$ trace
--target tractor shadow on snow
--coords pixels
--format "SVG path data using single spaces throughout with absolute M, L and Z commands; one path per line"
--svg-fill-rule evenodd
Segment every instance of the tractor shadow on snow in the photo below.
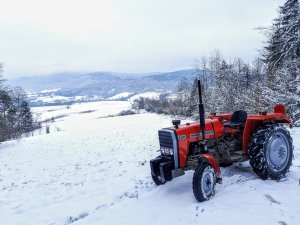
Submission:
M 223 180 L 222 184 L 215 186 L 217 187 L 217 191 L 219 191 L 229 186 L 240 183 L 244 183 L 248 181 L 260 179 L 253 171 L 252 167 L 250 166 L 249 161 L 245 161 L 247 162 L 240 163 L 236 163 L 228 167 L 221 167 L 222 182 Z
M 252 168 L 249 163 L 249 161 L 241 163 L 236 163 L 230 166 L 226 167 L 221 167 L 221 174 L 223 178 L 226 177 L 230 177 L 236 175 L 240 175 L 245 177 L 249 179 L 249 180 L 258 179 L 259 177 L 254 173 Z
M 158 191 L 161 192 L 166 192 L 167 196 L 176 196 L 181 195 L 187 193 L 187 194 L 191 193 L 192 185 L 191 180 L 193 180 L 193 175 L 194 171 L 190 170 L 188 171 L 186 171 L 184 176 L 177 177 L 177 178 L 169 182 L 166 182 L 165 184 L 158 187 Z
M 227 187 L 228 186 L 233 185 L 239 183 L 243 183 L 247 181 L 253 180 L 260 179 L 253 171 L 248 161 L 241 163 L 236 163 L 230 166 L 226 167 L 221 167 L 221 173 L 223 181 L 222 184 L 217 184 L 216 186 L 218 191 Z M 190 193 L 192 186 L 191 180 L 193 180 L 194 171 L 188 170 L 185 175 L 172 180 L 172 181 L 165 184 L 159 187 L 157 191 L 162 192 L 166 192 L 169 196 L 172 195 L 176 196 L 179 194 Z

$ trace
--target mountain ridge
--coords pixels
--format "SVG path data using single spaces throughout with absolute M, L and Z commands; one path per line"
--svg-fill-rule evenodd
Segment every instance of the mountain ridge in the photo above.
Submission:
M 142 74 L 106 72 L 74 73 L 58 73 L 46 76 L 38 77 L 23 77 L 9 81 L 9 84 L 13 86 L 20 86 L 27 90 L 34 92 L 36 97 L 43 96 L 59 96 L 68 97 L 85 96 L 94 99 L 94 96 L 97 96 L 97 99 L 108 99 L 118 94 L 126 92 L 137 94 L 148 92 L 171 93 L 175 91 L 180 81 L 185 78 L 192 78 L 197 76 L 193 69 L 185 69 L 187 70 L 182 70 L 167 72 L 159 72 Z M 53 93 L 45 93 L 44 90 L 50 90 L 52 89 L 58 89 Z M 29 101 L 36 101 L 35 97 Z
M 60 92 L 74 90 L 81 92 L 87 92 L 84 94 L 91 94 L 85 89 L 94 89 L 96 93 L 107 91 L 109 89 L 114 89 L 119 88 L 118 92 L 131 91 L 139 92 L 139 89 L 145 89 L 148 91 L 154 91 L 157 89 L 164 89 L 167 91 L 172 91 L 179 81 L 183 78 L 187 78 L 195 76 L 195 73 L 193 69 L 185 69 L 187 70 L 182 70 L 167 72 L 161 72 L 142 74 L 106 72 L 100 71 L 101 72 L 81 73 L 56 73 L 51 75 L 32 77 L 34 76 L 22 77 L 7 82 L 13 86 L 20 86 L 26 89 L 38 90 L 45 89 L 61 88 Z M 140 86 L 140 88 L 135 87 Z

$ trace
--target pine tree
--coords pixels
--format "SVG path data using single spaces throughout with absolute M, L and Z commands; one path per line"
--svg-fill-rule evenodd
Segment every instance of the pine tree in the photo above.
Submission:
M 20 116 L 21 122 L 21 128 L 23 132 L 27 132 L 32 131 L 33 127 L 33 121 L 32 114 L 27 101 L 22 101 L 21 106 Z
M 300 4 L 299 0 L 287 0 L 283 6 L 279 8 L 279 16 L 273 21 L 273 25 L 269 28 L 267 33 L 268 41 L 263 53 L 264 62 L 267 64 L 268 86 L 271 90 L 272 95 L 276 103 L 284 103 L 287 107 L 287 111 L 292 119 L 300 125 L 300 50 Z
M 10 107 L 7 112 L 6 127 L 6 137 L 7 135 L 6 139 L 15 139 L 19 137 L 20 137 L 21 134 L 19 130 L 16 122 L 17 120 L 17 111 L 13 104 L 11 104 Z
M 287 0 L 285 4 L 279 8 L 279 13 L 278 18 L 274 19 L 273 24 L 267 31 L 268 38 L 267 45 L 263 54 L 264 60 L 267 64 L 269 73 L 273 73 L 280 69 L 284 67 L 289 67 L 292 71 L 292 68 L 299 68 L 300 64 L 300 29 L 300 9 L 299 0 Z
M 29 107 L 28 103 L 26 100 L 26 96 L 25 92 L 22 88 L 18 87 L 13 89 L 8 88 L 5 84 L 2 74 L 2 66 L 0 62 L 0 143 L 9 139 L 16 139 L 21 137 L 22 133 L 32 131 L 34 127 L 33 118 L 32 114 Z
M 12 100 L 11 97 L 8 92 L 4 90 L 0 90 L 0 141 L 3 141 L 7 139 L 9 135 L 8 134 L 8 126 L 7 121 L 8 111 L 10 108 Z

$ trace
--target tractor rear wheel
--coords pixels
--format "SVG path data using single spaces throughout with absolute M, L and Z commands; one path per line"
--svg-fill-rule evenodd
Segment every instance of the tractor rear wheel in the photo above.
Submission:
M 293 156 L 293 149 L 294 149 L 289 131 L 282 126 L 277 124 L 266 126 L 256 131 L 253 135 L 251 141 L 249 145 L 249 160 L 254 172 L 258 175 L 263 179 L 269 179 L 278 180 L 284 177 L 290 168 Z
M 216 178 L 214 170 L 210 164 L 208 163 L 199 163 L 194 173 L 193 180 L 193 190 L 195 198 L 200 202 L 202 202 L 208 200 L 215 195 L 215 191 Z

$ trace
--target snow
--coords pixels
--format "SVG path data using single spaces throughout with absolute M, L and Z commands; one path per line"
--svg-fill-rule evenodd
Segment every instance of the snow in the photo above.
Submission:
M 60 90 L 60 88 L 56 89 L 47 89 L 39 91 L 41 93 L 46 94 L 56 92 Z
M 41 96 L 36 98 L 37 103 L 39 101 L 47 103 L 54 103 L 58 101 L 68 101 L 72 98 L 58 95 L 55 95 L 51 96 Z
M 63 103 L 75 101 L 98 101 L 104 99 L 100 96 L 77 96 L 69 97 L 57 95 L 52 94 L 49 96 L 35 96 L 33 100 L 30 102 L 35 102 L 52 103 Z
M 145 93 L 141 93 L 133 96 L 129 98 L 129 101 L 132 102 L 137 99 L 142 98 L 140 97 L 144 98 L 157 99 L 159 99 L 160 93 L 156 92 L 143 92 Z
M 127 98 L 134 93 L 130 92 L 123 92 L 121 93 L 120 93 L 116 95 L 109 98 L 107 99 L 110 100 L 118 100 L 123 98 Z
M 55 92 L 57 92 L 62 89 L 59 88 L 57 89 L 48 89 L 37 91 L 32 90 L 28 89 L 27 88 L 26 93 L 29 99 L 29 102 L 35 104 L 68 104 L 74 102 L 81 102 L 96 101 L 103 100 L 103 97 L 96 95 L 81 95 L 67 96 L 59 95 Z
M 178 94 L 169 94 L 167 97 L 168 100 L 174 100 L 178 99 Z
M 103 97 L 95 95 L 91 96 L 83 95 L 85 96 L 77 96 L 71 97 L 72 100 L 77 101 L 96 101 L 103 100 Z
M 223 184 L 218 184 L 215 196 L 207 202 L 199 203 L 195 200 L 192 190 L 192 182 L 193 172 L 189 171 L 184 175 L 158 187 L 152 183 L 148 161 L 158 155 L 158 143 L 157 130 L 170 125 L 172 121 L 170 117 L 153 114 L 141 114 L 126 116 L 105 117 L 111 115 L 115 115 L 123 110 L 127 110 L 130 106 L 129 102 L 106 101 L 102 102 L 75 104 L 68 108 L 64 106 L 42 107 L 32 109 L 43 119 L 61 115 L 66 116 L 56 119 L 50 126 L 50 134 L 45 134 L 44 129 L 33 136 L 0 144 L 0 224 L 11 225 L 68 225 L 104 225 L 179 224 L 211 224 L 215 225 L 238 224 L 283 224 L 294 225 L 299 224 L 300 217 L 299 213 L 300 191 L 299 179 L 300 175 L 300 128 L 294 128 L 291 132 L 294 140 L 295 152 L 295 158 L 290 172 L 285 179 L 278 182 L 269 180 L 263 181 L 254 174 L 248 162 L 237 164 L 227 168 L 222 168 Z
M 107 116 L 112 114 L 116 114 L 121 111 L 130 109 L 130 103 L 125 101 L 102 101 L 98 102 L 78 103 L 76 103 L 71 105 L 53 106 L 36 107 L 32 107 L 32 111 L 36 116 L 37 114 L 38 119 L 43 121 L 52 118 L 69 116 L 73 114 L 78 114 L 83 113 L 89 111 L 96 112 L 93 114 L 89 114 L 91 115 L 95 115 L 95 117 Z
M 28 98 L 35 98 L 37 96 L 37 92 L 33 90 L 29 89 L 26 89 L 25 92 Z

